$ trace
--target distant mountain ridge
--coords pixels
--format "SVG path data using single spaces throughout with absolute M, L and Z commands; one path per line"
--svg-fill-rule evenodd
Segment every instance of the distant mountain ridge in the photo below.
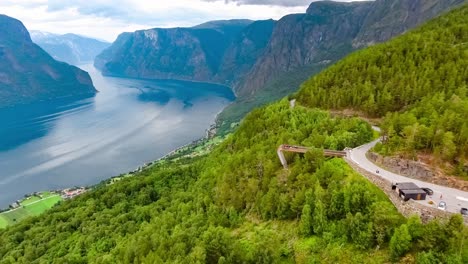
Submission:
M 339 150 L 361 146 L 375 137 L 370 124 L 358 117 L 344 117 L 317 108 L 350 109 L 363 110 L 372 115 L 393 111 L 381 125 L 386 139 L 380 148 L 395 146 L 407 151 L 433 149 L 436 153 L 461 164 L 464 153 L 468 159 L 468 33 L 468 4 L 394 40 L 356 52 L 313 77 L 305 83 L 297 94 L 251 112 L 235 132 L 217 146 L 209 144 L 176 154 L 158 162 L 131 177 L 124 175 L 103 181 L 83 195 L 60 204 L 45 214 L 26 220 L 0 231 L 0 263 L 247 263 L 468 263 L 468 239 L 464 216 L 452 209 L 459 209 L 463 204 L 450 203 L 451 210 L 438 215 L 429 207 L 410 216 L 405 212 L 409 205 L 389 197 L 388 185 L 377 184 L 341 159 L 324 157 L 323 149 Z M 305 155 L 288 155 L 289 169 L 285 170 L 274 151 L 280 144 L 291 144 L 311 147 Z M 297 98 L 296 107 L 290 107 L 289 99 Z M 444 177 L 443 182 L 452 181 Z
M 346 3 L 327 1 L 312 2 L 305 14 L 287 16 L 278 21 L 265 53 L 261 56 L 242 84 L 234 88 L 240 96 L 250 96 L 281 75 L 315 63 L 330 64 L 340 59 L 354 50 L 385 41 L 404 32 L 409 29 L 413 28 L 445 11 L 464 2 L 464 0 L 379 0 L 371 2 L 356 2 Z
M 109 48 L 97 57 L 95 62 L 105 75 L 114 75 L 153 79 L 167 78 L 220 83 L 231 86 L 238 96 L 238 101 L 228 107 L 220 117 L 227 125 L 239 119 L 254 107 L 284 96 L 296 90 L 300 84 L 316 73 L 355 50 L 388 40 L 466 1 L 467 0 L 377 0 L 349 3 L 343 2 L 323 1 L 313 2 L 305 13 L 288 15 L 277 21 L 258 21 L 250 23 L 242 20 L 220 21 L 209 22 L 192 28 L 154 29 L 125 33 Z M 239 32 L 228 31 L 222 29 L 234 26 Z
M 260 21 L 240 20 L 227 20 L 223 21 L 213 21 L 189 28 L 171 28 L 167 29 L 157 28 L 121 34 L 113 44 L 96 57 L 95 64 L 106 75 L 128 76 L 137 78 L 178 79 L 193 81 L 205 81 L 226 84 L 231 84 L 239 75 L 246 74 L 263 50 L 269 38 L 275 24 L 273 20 Z
M 33 42 L 39 45 L 51 55 L 54 59 L 76 65 L 93 62 L 96 56 L 105 49 L 110 46 L 110 43 L 95 39 L 70 33 L 61 35 L 52 33 L 32 30 L 30 32 Z
M 19 20 L 0 14 L 0 107 L 5 107 L 20 103 L 25 103 L 62 97 L 66 97 L 78 95 L 92 95 L 96 92 L 91 79 L 88 73 L 76 67 L 55 60 L 46 52 L 37 45 L 33 43 L 27 30 Z

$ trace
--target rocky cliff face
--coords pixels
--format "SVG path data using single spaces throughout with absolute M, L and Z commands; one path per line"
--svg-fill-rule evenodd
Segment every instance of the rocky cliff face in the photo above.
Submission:
M 406 159 L 396 156 L 382 156 L 374 152 L 369 152 L 367 155 L 370 160 L 389 171 L 398 174 L 406 176 L 410 178 L 433 183 L 440 185 L 454 188 L 467 191 L 468 189 L 468 182 L 462 179 L 457 178 L 452 176 L 445 175 L 440 171 L 438 171 L 421 161 L 415 161 Z
M 259 57 L 263 54 L 264 50 L 267 45 L 273 31 L 276 21 L 272 20 L 266 20 L 262 21 L 255 21 L 244 29 L 240 34 L 236 36 L 226 50 L 220 67 L 215 77 L 215 81 L 229 85 L 234 85 L 246 75 L 251 69 Z
M 44 100 L 75 95 L 93 95 L 96 91 L 88 74 L 76 67 L 56 61 L 42 49 L 31 41 L 29 33 L 21 22 L 13 18 L 4 15 L 0 15 L 0 107 L 4 107 L 19 103 L 25 103 L 40 100 Z
M 227 45 L 222 33 L 214 30 L 206 29 L 196 29 L 174 28 L 172 29 L 154 29 L 138 31 L 128 36 L 121 47 L 112 46 L 111 49 L 115 49 L 114 54 L 111 59 L 100 64 L 97 63 L 96 66 L 102 66 L 101 70 L 105 75 L 126 76 L 141 78 L 170 79 L 174 79 L 193 80 L 197 81 L 208 80 L 213 76 L 222 54 L 221 50 Z M 103 58 L 99 55 L 99 59 Z M 119 38 L 126 38 L 125 36 Z
M 360 32 L 353 41 L 353 47 L 358 48 L 365 47 L 376 43 L 383 42 L 389 39 L 421 24 L 456 6 L 468 1 L 464 0 L 382 0 L 378 0 L 372 4 L 370 11 L 366 16 Z
M 230 84 L 236 79 L 249 71 L 265 47 L 269 39 L 275 23 L 273 20 L 262 21 L 238 20 L 231 20 L 227 21 L 213 21 L 191 28 L 151 29 L 121 34 L 111 47 L 103 51 L 95 60 L 95 65 L 106 75 L 127 76 L 140 78 L 159 79 L 180 79 L 185 80 L 215 82 L 225 84 Z
M 283 72 L 287 72 L 306 65 L 319 62 L 327 63 L 338 59 L 351 51 L 351 45 L 350 41 L 359 31 L 363 22 L 363 17 L 368 11 L 371 6 L 367 3 L 347 3 L 325 2 L 318 2 L 311 5 L 306 14 L 299 14 L 289 15 L 279 20 L 266 49 L 266 51 L 258 60 L 255 65 L 241 85 L 235 88 L 240 97 L 249 96 L 255 93 L 270 81 L 277 77 Z
M 95 62 L 104 74 L 148 78 L 170 78 L 221 83 L 232 87 L 240 99 L 227 110 L 236 113 L 236 120 L 252 108 L 295 91 L 300 84 L 312 75 L 357 49 L 387 40 L 408 30 L 468 0 L 377 0 L 373 1 L 348 3 L 327 1 L 313 2 L 304 14 L 287 15 L 277 22 L 271 20 L 254 22 L 241 20 L 209 22 L 193 28 L 155 29 L 126 33 L 120 36 L 113 45 L 98 56 Z
M 54 59 L 75 65 L 92 62 L 94 61 L 95 57 L 105 49 L 110 46 L 110 43 L 105 42 L 94 39 L 73 34 L 68 34 L 60 35 L 38 31 L 32 31 L 30 32 L 32 40 L 51 55 Z
M 366 2 L 344 3 L 323 1 L 312 3 L 305 14 L 287 16 L 279 20 L 270 40 L 265 52 L 260 58 L 242 83 L 234 88 L 240 96 L 251 96 L 283 74 L 291 71 L 300 70 L 308 65 L 319 64 L 328 64 L 338 60 L 354 50 L 376 43 L 385 41 L 408 30 L 465 1 L 461 0 L 377 0 L 373 2 Z

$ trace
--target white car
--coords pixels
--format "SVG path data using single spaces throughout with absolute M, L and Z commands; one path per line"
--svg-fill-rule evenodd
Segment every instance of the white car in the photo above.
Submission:
M 445 202 L 444 201 L 440 201 L 442 202 L 439 202 L 438 207 L 438 209 L 443 210 L 445 211 L 447 206 Z

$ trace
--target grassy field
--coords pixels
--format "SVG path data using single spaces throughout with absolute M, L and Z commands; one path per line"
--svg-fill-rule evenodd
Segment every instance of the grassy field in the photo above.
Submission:
M 60 195 L 47 192 L 42 193 L 43 197 L 41 200 L 39 197 L 33 196 L 28 198 L 21 202 L 21 206 L 17 209 L 5 212 L 0 214 L 0 228 L 4 228 L 9 225 L 13 224 L 22 220 L 25 218 L 38 215 L 49 209 L 63 199 Z
M 18 222 L 28 217 L 39 215 L 52 207 L 59 202 L 63 200 L 60 195 L 52 192 L 42 192 L 38 195 L 34 195 L 26 198 L 20 201 L 20 206 L 18 209 L 12 210 L 6 212 L 0 213 L 0 229 Z M 218 136 L 210 139 L 201 141 L 197 144 L 188 146 L 180 149 L 173 154 L 165 159 L 160 160 L 156 163 L 164 163 L 166 159 L 175 160 L 182 158 L 191 158 L 207 154 L 212 149 L 224 141 L 230 134 L 227 134 L 223 136 Z M 128 177 L 132 177 L 132 174 L 126 174 L 119 177 L 115 177 L 108 180 L 105 184 L 109 185 Z

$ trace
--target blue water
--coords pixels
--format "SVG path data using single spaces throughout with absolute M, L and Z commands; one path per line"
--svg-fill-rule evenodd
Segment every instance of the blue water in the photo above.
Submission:
M 104 179 L 132 170 L 146 162 L 159 158 L 176 148 L 204 136 L 207 129 L 214 120 L 217 113 L 233 100 L 234 96 L 228 87 L 210 84 L 175 81 L 152 81 L 118 78 L 104 77 L 90 65 L 81 67 L 90 73 L 95 86 L 100 92 L 91 98 L 70 98 L 27 105 L 21 105 L 6 109 L 0 109 L 0 207 L 4 207 L 25 194 L 37 191 L 95 184 Z

